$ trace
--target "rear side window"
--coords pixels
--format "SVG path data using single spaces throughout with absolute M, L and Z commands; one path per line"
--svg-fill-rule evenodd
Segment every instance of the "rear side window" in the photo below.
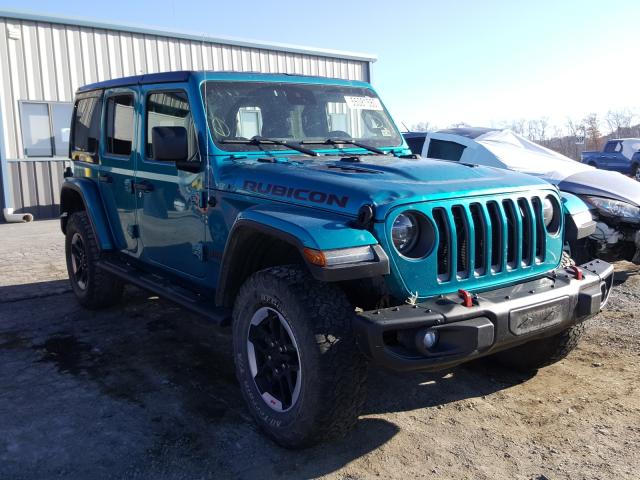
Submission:
M 83 152 L 93 154 L 97 153 L 98 149 L 98 142 L 100 131 L 100 118 L 102 102 L 101 97 L 91 97 L 78 100 L 75 106 L 73 124 L 73 140 L 72 151 Z
M 126 156 L 130 155 L 132 149 L 134 126 L 134 99 L 133 95 L 126 94 L 124 95 L 118 95 L 109 97 L 107 101 L 106 126 L 106 152 L 110 154 Z
M 611 153 L 618 152 L 621 150 L 621 146 L 620 142 L 612 141 L 614 142 L 608 142 L 605 147 L 605 152 L 607 153 Z
M 428 155 L 426 155 L 430 158 L 457 161 L 461 159 L 465 146 L 455 142 L 432 139 L 429 144 Z
M 410 138 L 404 137 L 410 149 L 413 154 L 422 155 L 422 150 L 426 139 L 423 135 L 418 137 L 408 137 Z
M 158 92 L 149 94 L 147 101 L 146 126 L 146 158 L 154 159 L 153 132 L 153 127 L 184 127 L 187 131 L 187 136 L 189 143 L 189 159 L 194 159 L 198 153 L 197 144 L 197 138 L 192 117 L 188 98 L 185 92 L 181 91 L 169 91 L 165 92 Z

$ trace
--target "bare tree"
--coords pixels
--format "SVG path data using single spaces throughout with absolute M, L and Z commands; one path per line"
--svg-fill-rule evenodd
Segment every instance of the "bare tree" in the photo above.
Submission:
M 520 135 L 525 135 L 525 130 L 526 120 L 524 119 L 520 119 L 518 120 L 512 120 L 508 126 L 507 128 L 509 128 L 514 132 Z
M 411 128 L 412 131 L 418 131 L 423 132 L 437 130 L 437 128 L 435 125 L 428 121 L 423 121 L 412 125 Z
M 583 120 L 585 131 L 585 146 L 587 150 L 599 150 L 601 146 L 601 139 L 602 135 L 600 131 L 600 122 L 598 117 L 596 113 L 589 113 Z
M 611 135 L 619 137 L 625 136 L 630 134 L 631 126 L 634 116 L 635 116 L 631 110 L 627 109 L 620 110 L 609 110 L 606 115 L 605 119 L 610 131 Z

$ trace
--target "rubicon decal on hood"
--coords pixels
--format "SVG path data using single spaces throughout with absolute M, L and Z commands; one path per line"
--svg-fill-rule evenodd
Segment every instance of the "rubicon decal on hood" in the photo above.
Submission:
M 258 193 L 287 198 L 291 198 L 302 201 L 307 201 L 320 204 L 335 205 L 344 209 L 349 201 L 349 196 L 340 196 L 335 194 L 319 191 L 274 184 L 251 181 L 245 179 L 243 187 L 246 190 Z

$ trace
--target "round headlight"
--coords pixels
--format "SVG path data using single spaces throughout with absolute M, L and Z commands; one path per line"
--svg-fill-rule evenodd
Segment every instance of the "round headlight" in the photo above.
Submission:
M 546 229 L 549 234 L 554 235 L 559 232 L 561 225 L 561 209 L 557 199 L 552 196 L 546 196 L 543 201 L 543 219 Z
M 547 228 L 551 223 L 553 219 L 554 209 L 554 205 L 549 197 L 545 197 L 543 204 L 543 214 L 544 224 Z
M 419 231 L 418 222 L 414 214 L 406 212 L 397 216 L 393 224 L 392 231 L 392 238 L 395 248 L 402 254 L 409 252 L 417 243 L 419 235 Z

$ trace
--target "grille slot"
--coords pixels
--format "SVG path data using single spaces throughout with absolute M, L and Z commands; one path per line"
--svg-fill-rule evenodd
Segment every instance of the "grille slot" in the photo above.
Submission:
M 507 221 L 506 258 L 507 266 L 512 269 L 517 267 L 517 263 L 518 233 L 517 231 L 518 219 L 512 200 L 504 200 L 503 203 L 504 213 Z
M 486 273 L 487 244 L 485 241 L 487 234 L 487 227 L 481 205 L 477 203 L 470 204 L 471 217 L 474 233 L 475 253 L 474 264 L 475 274 L 482 275 Z
M 491 224 L 491 244 L 492 248 L 491 259 L 491 267 L 494 272 L 500 272 L 502 269 L 503 235 L 503 218 L 497 202 L 492 201 L 487 204 L 487 208 Z
M 459 278 L 467 278 L 469 273 L 469 257 L 470 253 L 469 234 L 469 227 L 464 207 L 457 205 L 451 209 L 455 227 L 457 240 L 456 250 L 457 268 L 457 272 L 456 273 Z
M 439 241 L 437 247 L 437 273 L 439 282 L 463 281 L 473 277 L 480 277 L 532 266 L 545 260 L 547 236 L 543 221 L 542 201 L 539 196 L 498 200 L 492 200 L 485 203 L 476 201 L 467 205 L 455 204 L 448 207 L 437 207 L 432 210 L 432 217 L 439 235 Z
M 437 208 L 433 210 L 433 218 L 436 224 L 437 231 L 439 232 L 439 239 L 437 253 L 437 272 L 439 281 L 447 281 L 451 278 L 450 271 L 450 254 L 451 250 L 450 246 L 451 238 L 447 216 L 445 210 L 441 208 Z
M 522 264 L 526 266 L 531 264 L 533 261 L 535 243 L 534 224 L 533 214 L 529 205 L 529 202 L 524 198 L 519 198 L 518 201 L 519 213 L 522 219 L 522 242 L 521 246 L 522 256 Z
M 540 262 L 544 260 L 545 254 L 545 244 L 544 240 L 545 236 L 545 232 L 542 203 L 539 197 L 534 197 L 532 200 L 532 204 L 535 220 L 536 237 L 537 241 L 535 247 L 535 254 L 536 260 Z

